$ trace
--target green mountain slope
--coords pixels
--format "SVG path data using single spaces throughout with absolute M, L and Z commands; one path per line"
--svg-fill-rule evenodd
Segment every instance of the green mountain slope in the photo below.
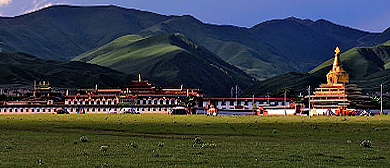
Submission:
M 364 78 L 370 75 L 390 68 L 388 67 L 390 60 L 390 47 L 389 42 L 373 47 L 357 47 L 349 50 L 341 54 L 341 60 L 343 64 L 344 69 L 349 72 L 351 80 L 359 80 Z M 323 63 L 318 66 L 308 73 L 314 73 L 319 72 L 324 70 L 322 69 L 330 69 L 333 62 L 333 58 Z
M 343 67 L 350 75 L 350 81 L 353 83 L 357 83 L 360 88 L 362 88 L 365 93 L 374 93 L 378 91 L 380 83 L 383 82 L 386 88 L 390 87 L 390 41 L 389 41 L 380 45 L 372 47 L 357 47 L 349 50 L 341 54 L 341 60 Z M 316 87 L 321 83 L 326 83 L 326 75 L 332 67 L 333 59 L 330 59 L 315 68 L 307 74 L 297 73 L 289 73 L 274 77 L 258 83 L 248 88 L 245 93 L 249 95 L 252 93 L 261 94 L 266 94 L 266 92 L 275 92 L 283 88 L 290 88 L 298 92 L 305 92 L 305 88 L 309 86 Z
M 162 86 L 177 87 L 181 84 L 191 87 L 198 87 L 203 88 L 206 94 L 217 95 L 225 95 L 230 94 L 230 88 L 237 84 L 244 88 L 250 85 L 252 81 L 251 77 L 246 74 L 237 68 L 225 62 L 217 56 L 203 47 L 196 44 L 182 35 L 178 34 L 163 34 L 155 36 L 143 38 L 135 35 L 121 37 L 97 49 L 85 53 L 73 59 L 73 61 L 79 61 L 106 66 L 119 71 L 130 74 L 135 74 L 139 73 L 150 79 L 155 79 L 153 82 Z
M 205 24 L 191 16 L 183 16 L 181 17 L 175 17 L 145 29 L 138 33 L 143 36 L 156 35 L 163 33 L 181 33 L 188 37 L 198 44 L 202 45 L 219 56 L 225 61 L 239 68 L 249 74 L 259 79 L 263 79 L 288 71 L 298 71 L 302 68 L 289 58 L 282 58 L 279 51 L 260 39 L 256 39 L 249 29 L 235 26 L 222 26 Z
M 58 87 L 72 88 L 77 87 L 92 87 L 96 84 L 103 87 L 118 87 L 122 86 L 131 79 L 135 77 L 135 76 L 128 75 L 112 70 L 108 68 L 81 62 L 64 62 L 43 60 L 27 54 L 21 53 L 0 53 L 0 75 L 0 85 L 13 84 L 32 85 L 33 80 L 49 80 L 52 85 Z
M 306 72 L 327 59 L 327 55 L 332 54 L 332 49 L 337 45 L 348 49 L 356 46 L 372 44 L 367 41 L 379 35 L 377 34 L 365 32 L 334 24 L 324 20 L 313 21 L 309 20 L 303 20 L 296 18 L 290 18 L 268 21 L 257 25 L 251 28 L 246 28 L 231 26 L 222 26 L 205 24 L 190 16 L 185 16 L 181 17 L 174 17 L 143 30 L 139 34 L 144 36 L 165 33 L 181 33 L 187 36 L 199 44 L 204 46 L 211 51 L 218 55 L 227 62 L 238 67 L 247 73 L 259 79 L 264 79 L 279 74 L 291 71 L 302 72 Z

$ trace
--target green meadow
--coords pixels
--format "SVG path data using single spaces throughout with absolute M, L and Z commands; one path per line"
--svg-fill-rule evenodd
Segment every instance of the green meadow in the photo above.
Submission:
M 96 114 L 78 115 L 34 114 L 32 115 L 0 115 L 0 167 L 360 167 L 387 167 L 390 163 L 390 116 L 358 117 L 330 117 L 320 116 L 316 117 L 299 116 L 277 117 L 255 116 L 225 116 L 209 117 L 201 115 L 173 116 L 158 114 L 127 115 L 123 114 Z M 365 147 L 361 146 L 361 142 L 368 138 L 372 143 Z

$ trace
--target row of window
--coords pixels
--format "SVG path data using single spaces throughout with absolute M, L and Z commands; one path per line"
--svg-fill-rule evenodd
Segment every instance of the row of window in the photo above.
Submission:
M 224 106 L 234 106 L 235 104 L 235 102 L 223 102 L 219 105 Z M 271 101 L 269 104 L 272 105 L 276 105 L 276 103 L 278 103 L 279 107 L 280 106 L 284 103 L 282 102 L 278 102 Z M 247 103 L 243 101 L 242 101 L 240 105 L 245 106 L 250 104 L 248 103 Z M 255 103 L 258 107 L 260 104 L 260 102 L 255 102 Z M 207 104 L 207 102 L 203 102 L 203 105 L 206 106 Z M 262 105 L 268 104 L 266 101 L 262 103 L 264 104 Z M 289 102 L 286 102 L 286 105 L 289 105 Z
M 117 102 L 115 101 L 111 102 L 113 101 L 66 101 L 65 104 L 78 105 L 82 105 L 80 104 L 85 105 L 113 105 Z
M 70 105 L 114 105 L 118 102 L 114 101 L 112 102 L 110 101 L 78 101 L 66 101 L 65 104 Z M 178 101 L 174 101 L 156 100 L 141 100 L 137 103 L 142 104 L 178 104 Z
M 55 109 L 41 109 L 37 108 L 39 109 L 4 109 L 0 110 L 0 112 L 5 112 L 3 113 L 11 112 L 9 113 L 16 112 L 38 112 L 36 113 L 43 112 L 55 112 Z M 140 111 L 168 111 L 168 108 L 153 108 L 147 107 L 149 108 L 136 108 L 133 110 Z M 86 112 L 104 112 L 109 111 L 112 109 L 110 108 L 87 108 L 83 110 Z M 71 112 L 75 112 L 78 111 L 74 108 L 70 108 L 69 111 Z M 115 109 L 115 111 L 119 111 L 119 109 Z
M 141 100 L 140 99 L 139 104 L 178 104 L 178 101 L 177 100 L 173 101 L 161 100 Z
M 53 112 L 56 110 L 54 109 L 4 109 L 0 110 L 0 111 L 5 113 L 8 112 Z

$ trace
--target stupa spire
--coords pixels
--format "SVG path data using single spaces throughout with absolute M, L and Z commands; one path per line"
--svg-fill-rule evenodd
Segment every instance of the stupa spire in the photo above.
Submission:
M 336 47 L 335 52 L 335 56 L 332 70 L 335 71 L 336 71 L 339 66 L 341 66 L 340 55 L 340 51 L 339 47 Z

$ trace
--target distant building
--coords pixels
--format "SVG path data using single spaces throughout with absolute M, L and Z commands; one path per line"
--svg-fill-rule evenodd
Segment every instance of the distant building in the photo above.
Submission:
M 68 107 L 92 107 L 92 111 L 97 111 L 93 108 L 104 109 L 105 112 L 108 109 L 122 107 L 129 107 L 133 108 L 137 111 L 168 111 L 171 107 L 179 105 L 182 101 L 188 97 L 203 97 L 202 90 L 198 89 L 185 88 L 182 86 L 177 89 L 163 89 L 157 88 L 150 83 L 146 80 L 142 80 L 140 74 L 138 80 L 134 80 L 128 85 L 121 89 L 101 89 L 97 86 L 93 89 L 81 89 L 77 90 L 76 94 L 72 95 L 65 95 L 65 105 Z

